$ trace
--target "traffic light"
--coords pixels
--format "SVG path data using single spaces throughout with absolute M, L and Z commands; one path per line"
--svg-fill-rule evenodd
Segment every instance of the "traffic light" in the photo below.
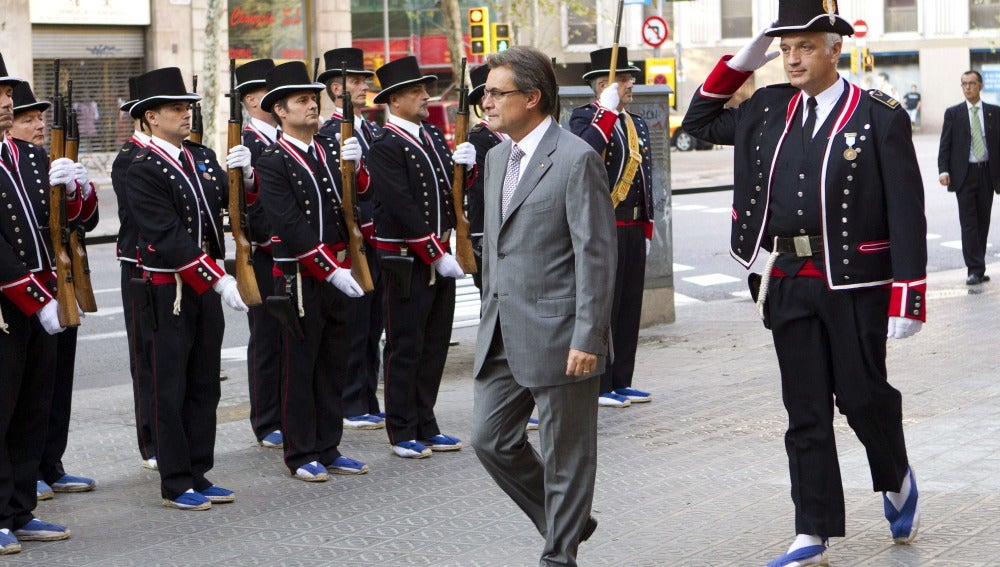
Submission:
M 859 70 L 859 49 L 856 47 L 852 47 L 850 50 L 850 70 L 851 74 L 858 74 Z
M 477 7 L 468 9 L 468 18 L 470 41 L 470 50 L 473 55 L 483 55 L 489 53 L 490 41 L 490 31 L 489 12 L 487 7 Z
M 492 52 L 497 53 L 507 50 L 511 46 L 510 33 L 510 23 L 494 23 L 491 25 L 492 45 Z
M 868 48 L 864 48 L 862 54 L 862 72 L 873 72 L 875 59 L 873 55 L 869 52 Z

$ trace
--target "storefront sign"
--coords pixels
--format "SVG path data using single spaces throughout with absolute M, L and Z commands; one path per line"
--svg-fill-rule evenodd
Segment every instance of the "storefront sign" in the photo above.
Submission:
M 306 37 L 306 11 L 303 0 L 228 0 L 229 52 L 231 58 L 244 59 L 270 58 L 278 60 L 305 59 L 307 54 Z
M 150 5 L 149 1 L 121 0 L 29 0 L 30 20 L 32 24 L 110 25 L 150 26 Z

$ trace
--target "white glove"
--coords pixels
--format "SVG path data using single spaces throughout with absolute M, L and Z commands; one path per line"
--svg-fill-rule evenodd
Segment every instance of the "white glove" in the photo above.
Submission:
M 50 186 L 67 185 L 67 197 L 75 197 L 76 188 L 73 182 L 76 174 L 76 164 L 71 160 L 67 158 L 60 158 L 53 161 L 50 167 Z
M 464 272 L 453 255 L 447 253 L 433 263 L 434 267 L 439 274 L 444 277 L 460 278 L 464 276 Z
M 902 339 L 912 336 L 921 330 L 922 326 L 922 321 L 914 319 L 902 317 L 890 316 L 888 320 L 887 338 Z
M 760 31 L 757 35 L 732 58 L 726 63 L 729 67 L 735 70 L 745 72 L 751 72 L 755 71 L 778 56 L 781 52 L 777 51 L 766 52 L 768 48 L 775 38 L 764 35 L 766 29 Z
M 73 164 L 74 170 L 74 180 L 76 184 L 82 187 L 86 187 L 88 184 L 88 175 L 87 168 L 81 163 L 77 162 Z M 83 198 L 85 198 L 90 195 L 86 191 Z
M 647 239 L 645 240 L 646 248 L 646 256 L 648 256 L 651 250 L 651 239 Z
M 598 103 L 602 107 L 609 111 L 617 113 L 620 102 L 620 95 L 618 89 L 618 83 L 616 83 L 608 86 L 601 92 Z
M 58 302 L 54 299 L 45 304 L 37 313 L 40 322 L 45 331 L 50 335 L 54 335 L 66 329 L 60 325 L 58 314 Z
M 469 142 L 464 142 L 458 145 L 453 152 L 452 159 L 455 164 L 471 167 L 476 165 L 476 150 L 474 145 Z
M 362 150 L 357 138 L 353 136 L 340 144 L 341 146 L 341 160 L 354 161 L 357 168 L 362 157 Z M 335 136 L 338 142 L 341 142 L 341 134 L 336 132 Z
M 330 283 L 331 283 L 339 290 L 349 297 L 354 298 L 363 296 L 364 292 L 360 286 L 353 277 L 350 270 L 346 268 L 337 267 L 326 279 Z
M 247 312 L 248 308 L 240 296 L 236 280 L 233 276 L 226 274 L 213 284 L 213 289 L 220 295 L 222 300 L 227 306 L 236 311 L 243 312 Z
M 227 169 L 231 169 L 242 168 L 243 175 L 244 179 L 253 179 L 253 169 L 251 164 L 252 158 L 249 148 L 243 145 L 237 145 L 230 149 L 227 155 L 226 160 Z

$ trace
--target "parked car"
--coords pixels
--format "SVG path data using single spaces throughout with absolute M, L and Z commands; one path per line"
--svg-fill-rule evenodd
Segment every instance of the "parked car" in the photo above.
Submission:
M 683 119 L 683 115 L 675 114 L 671 114 L 669 118 L 670 139 L 672 146 L 679 151 L 706 150 L 714 148 L 714 145 L 706 141 L 696 138 L 683 130 L 681 126 Z

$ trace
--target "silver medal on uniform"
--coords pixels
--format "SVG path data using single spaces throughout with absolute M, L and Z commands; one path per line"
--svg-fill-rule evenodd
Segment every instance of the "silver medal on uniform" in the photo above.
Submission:
M 860 150 L 854 148 L 854 144 L 856 143 L 857 133 L 845 133 L 845 142 L 848 147 L 844 150 L 843 155 L 846 160 L 851 161 L 856 159 Z

